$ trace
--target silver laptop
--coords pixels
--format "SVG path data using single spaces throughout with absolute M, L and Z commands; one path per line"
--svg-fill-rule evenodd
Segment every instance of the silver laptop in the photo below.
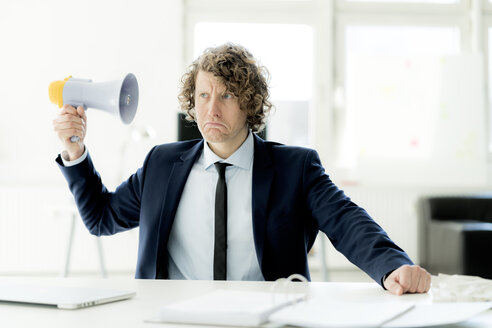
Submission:
M 62 309 L 77 309 L 116 301 L 128 299 L 136 295 L 134 291 L 119 290 L 98 288 L 91 288 L 69 287 L 34 284 L 10 284 L 1 282 L 0 285 L 0 302 L 10 302 L 34 304 L 52 306 Z

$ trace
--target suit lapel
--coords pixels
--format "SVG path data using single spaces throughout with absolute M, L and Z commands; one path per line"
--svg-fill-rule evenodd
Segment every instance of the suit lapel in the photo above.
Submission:
M 255 246 L 258 259 L 261 269 L 263 259 L 266 224 L 270 191 L 274 173 L 272 162 L 270 156 L 267 151 L 264 141 L 259 138 L 258 136 L 254 135 L 255 139 L 252 192 L 252 204 L 253 230 Z
M 163 193 L 164 197 L 162 203 L 159 228 L 158 243 L 156 278 L 167 278 L 167 257 L 163 254 L 166 254 L 167 244 L 170 232 L 184 187 L 190 172 L 197 158 L 200 154 L 203 148 L 203 140 L 202 140 L 191 148 L 191 149 L 183 153 L 178 160 L 174 163 L 170 173 L 168 182 Z

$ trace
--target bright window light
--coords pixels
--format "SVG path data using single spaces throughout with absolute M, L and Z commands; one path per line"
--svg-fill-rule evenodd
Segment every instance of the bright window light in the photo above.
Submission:
M 349 2 L 365 2 L 363 3 L 377 2 L 382 3 L 380 2 L 387 3 L 412 3 L 431 4 L 449 4 L 458 3 L 461 1 L 459 0 L 376 0 L 378 1 L 372 0 L 346 0 Z
M 246 47 L 269 71 L 271 75 L 270 85 L 273 99 L 278 100 L 311 100 L 312 81 L 313 43 L 313 35 L 312 28 L 306 25 L 282 24 L 264 24 L 218 23 L 203 22 L 195 24 L 194 53 L 194 59 L 207 47 L 220 45 L 226 42 L 238 43 Z
M 489 27 L 488 30 L 488 81 L 489 81 L 488 85 L 489 91 L 488 89 L 489 103 L 489 108 L 492 109 L 492 28 Z M 489 133 L 489 151 L 491 151 L 492 153 L 492 133 Z M 492 115 L 489 115 L 489 130 L 492 131 Z M 488 1 L 492 3 L 492 0 Z
M 345 144 L 341 149 L 346 149 L 344 161 L 350 164 L 365 159 L 374 161 L 392 159 L 398 160 L 415 159 L 428 159 L 433 151 L 436 122 L 437 116 L 446 114 L 440 96 L 439 85 L 442 56 L 460 54 L 460 36 L 458 28 L 444 27 L 348 26 L 346 30 L 346 71 L 345 78 L 347 119 L 345 132 L 343 138 Z
M 194 58 L 198 57 L 206 48 L 220 45 L 227 42 L 233 42 L 246 47 L 268 70 L 271 76 L 270 84 L 271 100 L 276 108 L 270 115 L 267 125 L 267 139 L 293 145 L 310 146 L 308 123 L 309 111 L 312 94 L 313 66 L 313 30 L 309 25 L 293 24 L 266 24 L 244 23 L 201 22 L 195 25 L 194 34 Z
M 449 55 L 458 54 L 460 50 L 460 38 L 459 29 L 454 27 L 439 27 L 391 26 L 349 26 L 347 29 L 347 45 L 346 49 L 348 55 L 355 54 L 396 55 Z

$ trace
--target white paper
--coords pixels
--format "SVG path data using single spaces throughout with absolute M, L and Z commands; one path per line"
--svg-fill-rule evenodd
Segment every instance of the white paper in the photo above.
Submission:
M 433 302 L 492 302 L 492 280 L 482 278 L 473 276 L 457 275 L 448 275 L 439 273 L 439 275 L 432 278 L 432 288 L 431 292 L 433 297 Z
M 417 304 L 413 309 L 383 326 L 387 328 L 424 327 L 453 324 L 468 320 L 480 313 L 487 310 L 492 307 L 492 302 L 482 302 L 464 303 L 455 302 L 451 303 L 443 303 L 421 304 Z
M 328 327 L 377 327 L 411 309 L 415 305 L 412 303 L 404 303 L 374 302 L 368 303 L 346 302 L 339 302 L 320 299 L 313 299 L 281 309 L 270 316 L 270 322 L 288 325 L 293 325 L 303 327 L 323 328 Z

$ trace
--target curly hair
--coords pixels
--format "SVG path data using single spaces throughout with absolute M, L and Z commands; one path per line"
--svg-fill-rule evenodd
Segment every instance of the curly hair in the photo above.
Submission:
M 180 104 L 181 110 L 187 114 L 186 119 L 190 121 L 195 121 L 196 117 L 195 108 L 195 88 L 196 76 L 200 70 L 211 73 L 223 83 L 228 91 L 231 92 L 238 98 L 240 109 L 246 112 L 248 127 L 254 132 L 259 132 L 264 129 L 267 115 L 273 106 L 269 99 L 268 81 L 270 76 L 266 68 L 258 63 L 258 62 L 247 49 L 239 45 L 231 43 L 227 43 L 217 47 L 208 48 L 188 67 L 187 71 L 181 79 L 181 89 L 178 98 Z

